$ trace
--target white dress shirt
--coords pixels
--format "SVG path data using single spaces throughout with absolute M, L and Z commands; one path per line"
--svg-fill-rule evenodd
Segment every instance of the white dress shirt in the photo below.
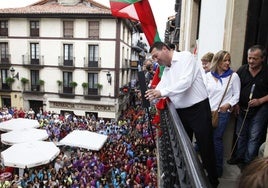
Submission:
M 170 67 L 166 66 L 163 72 L 161 79 L 156 88 L 156 90 L 160 90 L 161 96 L 164 97 L 169 97 L 172 102 L 173 102 L 176 109 L 189 107 L 208 98 L 208 94 L 205 86 L 203 81 L 201 72 L 195 57 L 194 55 L 187 51 L 179 52 L 174 51 Z
M 208 72 L 206 75 L 205 84 L 207 88 L 207 90 L 209 94 L 209 98 L 211 109 L 212 110 L 216 110 L 224 93 L 226 87 L 230 76 L 228 76 L 224 78 L 222 78 L 222 84 L 219 79 L 217 82 L 211 73 L 212 72 Z M 241 86 L 240 79 L 237 73 L 233 72 L 233 74 L 229 85 L 221 106 L 228 103 L 232 106 L 233 106 L 238 103 L 240 95 L 240 88 Z

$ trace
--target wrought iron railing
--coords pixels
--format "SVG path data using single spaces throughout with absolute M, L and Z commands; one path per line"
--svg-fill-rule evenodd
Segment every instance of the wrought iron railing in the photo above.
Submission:
M 178 187 L 187 188 L 209 188 L 210 185 L 196 153 L 188 136 L 184 129 L 181 121 L 172 103 L 168 103 L 167 107 L 163 110 L 161 110 L 161 129 L 163 134 L 158 138 L 157 142 L 159 154 L 158 167 L 159 165 L 159 187 L 164 188 Z

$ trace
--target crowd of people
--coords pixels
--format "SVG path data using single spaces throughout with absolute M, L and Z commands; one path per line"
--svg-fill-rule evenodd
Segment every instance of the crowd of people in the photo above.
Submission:
M 93 151 L 81 148 L 77 148 L 66 146 L 60 146 L 61 152 L 54 161 L 46 165 L 41 166 L 28 169 L 24 169 L 21 175 L 17 168 L 12 171 L 12 179 L 5 181 L 1 181 L 1 187 L 19 187 L 28 188 L 33 187 L 37 188 L 50 187 L 56 188 L 57 187 L 79 188 L 84 187 L 96 188 L 107 187 L 113 187 L 117 188 L 122 187 L 142 187 L 153 188 L 157 187 L 157 171 L 156 148 L 152 136 L 149 131 L 148 114 L 147 116 L 142 107 L 138 105 L 137 107 L 130 107 L 125 111 L 120 120 L 116 122 L 97 119 L 94 116 L 90 117 L 78 117 L 74 115 L 65 116 L 51 112 L 43 112 L 42 110 L 34 115 L 29 111 L 23 113 L 25 118 L 36 118 L 40 123 L 40 128 L 46 129 L 49 136 L 48 140 L 56 143 L 66 136 L 70 132 L 75 129 L 86 130 L 108 135 L 108 139 L 102 148 L 98 151 Z M 12 118 L 20 117 L 19 110 L 6 108 L 1 111 L 3 121 Z
M 223 173 L 223 135 L 232 113 L 237 117 L 235 134 L 236 136 L 232 152 L 232 158 L 228 160 L 228 164 L 242 164 L 247 167 L 257 156 L 259 148 L 264 140 L 268 122 L 268 67 L 265 63 L 266 55 L 266 49 L 259 45 L 254 45 L 248 49 L 247 63 L 244 64 L 236 71 L 231 68 L 231 54 L 227 51 L 221 50 L 214 54 L 210 52 L 201 57 L 203 72 L 197 64 L 195 56 L 187 51 L 181 52 L 162 42 L 155 42 L 150 49 L 152 58 L 145 60 L 144 65 L 145 78 L 148 88 L 144 97 L 151 102 L 157 100 L 156 107 L 160 100 L 168 98 L 174 105 L 188 136 L 191 140 L 195 137 L 198 151 L 212 187 L 217 187 L 219 183 L 218 179 Z M 63 151 L 52 164 L 40 169 L 26 169 L 22 177 L 15 175 L 15 179 L 19 177 L 18 184 L 23 187 L 27 187 L 47 185 L 57 187 L 157 187 L 156 168 L 157 170 L 155 147 L 153 136 L 150 132 L 149 117 L 139 104 L 136 108 L 131 107 L 126 110 L 118 122 L 109 122 L 99 121 L 94 118 L 78 118 L 72 115 L 65 117 L 55 114 L 41 111 L 37 114 L 29 113 L 23 116 L 30 118 L 37 117 L 42 127 L 46 129 L 50 136 L 51 141 L 57 142 L 74 129 L 84 129 L 109 135 L 109 139 L 103 148 L 99 152 L 70 148 Z M 211 110 L 218 111 L 219 119 L 216 127 L 212 127 L 211 116 Z M 12 111 L 9 116 L 20 117 L 19 113 Z

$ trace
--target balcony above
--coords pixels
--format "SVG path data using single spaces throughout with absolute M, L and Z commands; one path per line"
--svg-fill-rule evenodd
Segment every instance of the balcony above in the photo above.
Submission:
M 59 56 L 58 57 L 58 64 L 61 69 L 66 70 L 74 70 L 75 68 L 75 57 L 74 57 L 67 59 L 65 58 L 67 57 Z
M 99 58 L 99 61 L 93 61 L 89 60 L 89 59 L 88 57 L 84 57 L 84 68 L 87 70 L 91 70 L 100 71 L 101 69 L 101 61 Z
M 58 91 L 59 96 L 62 98 L 75 98 L 75 88 L 71 87 L 61 86 L 59 86 Z
M 11 86 L 7 85 L 9 84 L 3 83 L 0 85 L 0 91 L 3 92 L 10 92 L 11 90 Z
M 99 95 L 100 91 L 99 89 L 95 88 L 85 88 L 84 91 L 84 98 L 88 100 L 100 100 L 101 96 Z
M 44 56 L 38 56 L 34 58 L 29 55 L 22 55 L 22 62 L 23 66 L 31 68 L 40 69 L 44 68 Z
M 5 55 L 1 54 L 3 55 L 0 54 L 0 61 L 1 67 L 10 67 L 11 65 L 11 61 L 10 63 L 11 57 L 11 55 L 9 54 L 3 54 Z

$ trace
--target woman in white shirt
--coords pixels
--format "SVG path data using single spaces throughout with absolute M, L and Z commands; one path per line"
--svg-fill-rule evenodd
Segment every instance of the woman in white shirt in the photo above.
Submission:
M 225 131 L 227 125 L 229 121 L 231 109 L 239 100 L 240 92 L 240 79 L 238 75 L 230 67 L 231 61 L 231 57 L 229 52 L 222 50 L 215 54 L 212 60 L 210 72 L 207 73 L 205 79 L 205 84 L 207 88 L 209 95 L 209 99 L 211 110 L 213 111 L 217 110 L 221 100 L 224 93 L 230 77 L 231 79 L 227 90 L 223 100 L 218 110 L 219 116 L 219 120 L 217 128 L 215 128 L 213 133 L 214 145 L 216 160 L 217 172 L 219 177 L 221 177 L 223 172 L 223 135 Z

